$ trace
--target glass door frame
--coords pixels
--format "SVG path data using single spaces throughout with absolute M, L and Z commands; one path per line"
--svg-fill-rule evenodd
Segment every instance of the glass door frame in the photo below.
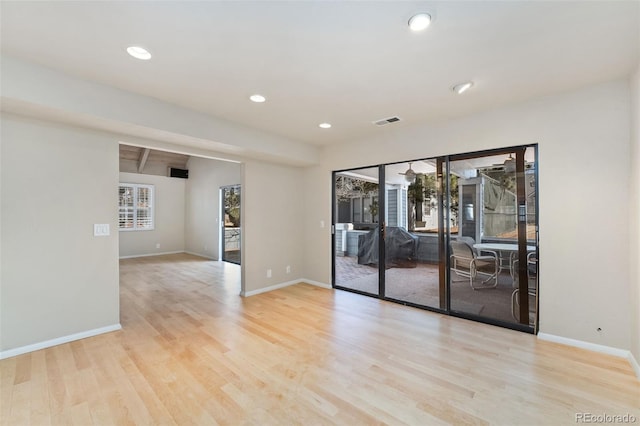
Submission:
M 448 252 L 445 251 L 444 238 L 446 231 L 444 224 L 445 214 L 442 204 L 444 199 L 443 178 L 444 157 L 428 157 L 424 158 L 383 164 L 379 165 L 383 177 L 387 166 L 431 160 L 436 162 L 436 193 L 438 217 L 438 291 L 438 306 L 417 303 L 412 301 L 394 298 L 386 295 L 387 284 L 386 281 L 386 250 L 383 245 L 381 254 L 385 260 L 380 264 L 384 264 L 384 268 L 381 272 L 381 285 L 380 299 L 389 301 L 408 306 L 414 307 L 448 315 L 447 307 L 448 301 L 447 281 L 448 273 L 447 264 Z M 387 206 L 380 206 L 381 213 L 383 214 Z M 384 231 L 380 239 L 385 242 Z M 384 220 L 384 216 L 380 219 Z
M 527 259 L 527 211 L 525 185 L 525 153 L 528 148 L 533 148 L 535 161 L 534 176 L 536 198 L 535 209 L 535 249 L 539 259 L 539 234 L 538 229 L 539 225 L 538 178 L 538 144 L 530 144 L 501 148 L 442 156 L 446 164 L 446 177 L 450 177 L 450 162 L 461 160 L 486 157 L 503 154 L 516 154 L 516 179 L 517 231 L 518 259 Z M 518 262 L 518 282 L 519 322 L 507 322 L 483 316 L 452 310 L 451 305 L 450 240 L 451 233 L 449 215 L 450 209 L 446 208 L 446 226 L 444 242 L 447 252 L 445 261 L 447 277 L 446 281 L 447 291 L 446 311 L 448 315 L 467 319 L 533 334 L 537 334 L 539 326 L 539 286 L 537 286 L 535 301 L 535 319 L 533 327 L 529 324 L 528 267 L 527 262 Z M 450 199 L 451 194 L 450 179 L 445 179 L 445 186 L 446 200 Z
M 386 202 L 385 168 L 390 165 L 427 160 L 437 160 L 437 197 L 439 206 L 444 198 L 442 173 L 444 165 L 444 157 L 435 157 L 412 160 L 337 170 L 332 172 L 332 184 L 331 245 L 332 265 L 331 272 L 332 288 L 348 291 L 409 306 L 444 314 L 450 314 L 446 309 L 448 303 L 446 290 L 446 275 L 441 274 L 444 269 L 448 274 L 446 259 L 449 253 L 442 250 L 446 249 L 443 244 L 445 232 L 442 219 L 444 213 L 442 208 L 438 209 L 439 221 L 438 227 L 439 243 L 439 307 L 418 304 L 403 300 L 387 297 L 385 292 L 386 288 L 386 257 L 385 234 L 386 228 L 385 213 L 387 209 Z M 335 226 L 336 222 L 336 176 L 341 173 L 378 168 L 378 225 L 378 295 L 369 293 L 336 284 L 335 258 L 336 254 Z
M 514 153 L 516 157 L 517 224 L 518 258 L 527 259 L 527 211 L 525 187 L 525 150 L 533 147 L 535 160 L 534 176 L 536 200 L 535 207 L 535 248 L 539 260 L 539 204 L 538 195 L 539 179 L 538 144 L 523 145 L 433 157 L 337 170 L 332 171 L 331 250 L 331 280 L 332 288 L 348 291 L 456 317 L 467 319 L 533 334 L 537 334 L 539 323 L 539 285 L 536 293 L 535 304 L 535 319 L 533 327 L 529 325 L 528 268 L 527 262 L 518 262 L 519 308 L 520 322 L 507 322 L 477 315 L 451 310 L 451 284 L 450 258 L 451 254 L 450 243 L 451 227 L 449 202 L 451 194 L 450 181 L 450 162 L 459 160 Z M 387 297 L 385 293 L 385 222 L 386 200 L 385 167 L 394 164 L 427 160 L 436 160 L 438 216 L 439 288 L 440 307 L 436 307 L 416 304 Z M 341 173 L 374 168 L 378 169 L 378 247 L 378 295 L 334 284 L 336 280 L 335 260 L 336 252 L 335 230 L 336 216 L 336 176 Z
M 332 258 L 331 277 L 331 282 L 332 288 L 343 290 L 368 296 L 382 299 L 381 295 L 384 294 L 384 283 L 385 257 L 384 252 L 385 248 L 384 241 L 384 225 L 386 201 L 384 187 L 380 182 L 384 182 L 384 165 L 374 165 L 338 170 L 332 172 L 332 179 L 331 194 L 332 200 L 331 223 L 331 254 Z M 353 172 L 368 169 L 378 169 L 378 215 L 377 213 L 378 224 L 377 228 L 378 234 L 378 290 L 377 294 L 370 293 L 363 291 L 336 284 L 336 264 L 335 260 L 336 256 L 336 231 L 335 226 L 337 218 L 336 215 L 337 208 L 336 201 L 336 179 L 337 175 L 347 172 Z

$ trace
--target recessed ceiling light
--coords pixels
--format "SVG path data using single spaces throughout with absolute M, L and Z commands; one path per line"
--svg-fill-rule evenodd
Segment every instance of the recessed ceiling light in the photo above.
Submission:
M 150 52 L 143 48 L 138 46 L 131 46 L 127 48 L 127 52 L 132 56 L 138 59 L 143 60 L 149 60 L 152 56 Z
M 431 21 L 431 15 L 427 13 L 420 13 L 411 17 L 408 22 L 409 28 L 413 31 L 421 31 L 425 29 L 430 25 Z
M 327 129 L 331 128 L 333 126 L 329 123 L 325 123 L 327 122 L 323 123 L 320 123 L 319 126 L 320 128 Z
M 466 91 L 473 86 L 473 82 L 469 81 L 470 82 L 466 82 L 458 84 L 452 87 L 452 89 L 455 93 L 460 94 L 464 93 Z
M 257 94 L 253 94 L 255 95 L 252 95 L 248 98 L 253 102 L 258 103 L 262 103 L 266 101 L 266 99 L 264 96 Z

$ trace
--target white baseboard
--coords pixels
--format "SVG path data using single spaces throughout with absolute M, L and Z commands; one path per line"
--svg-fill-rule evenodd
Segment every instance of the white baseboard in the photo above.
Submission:
M 538 333 L 537 337 L 541 340 L 553 342 L 588 350 L 627 359 L 630 363 L 638 379 L 640 379 L 640 367 L 630 351 L 613 347 L 562 337 L 544 333 Z
M 304 278 L 303 277 L 300 281 L 305 283 L 319 287 L 328 289 L 332 289 L 332 286 L 329 284 L 324 283 L 308 279 Z
M 217 261 L 220 260 L 220 259 L 209 256 L 199 253 L 188 251 L 184 251 L 183 253 L 204 258 L 211 260 Z
M 240 296 L 248 297 L 259 294 L 283 288 L 292 285 L 297 284 L 304 283 L 324 288 L 330 289 L 332 288 L 330 285 L 316 281 L 303 278 L 300 279 L 289 281 L 258 289 L 247 292 L 241 293 Z
M 275 290 L 286 287 L 291 285 L 300 283 L 303 280 L 299 279 L 298 280 L 294 280 L 277 284 L 259 289 L 253 290 L 247 292 L 241 293 L 241 296 L 248 297 L 259 294 Z
M 107 326 L 57 338 L 4 351 L 0 351 L 0 359 L 4 359 L 39 350 L 81 339 L 119 330 L 122 328 L 120 324 L 116 324 Z
M 640 381 L 640 365 L 636 359 L 635 358 L 633 354 L 629 351 L 628 358 L 628 359 L 638 378 Z
M 589 350 L 600 353 L 611 355 L 618 357 L 627 358 L 630 351 L 612 347 L 563 337 L 542 333 L 538 333 L 538 339 L 563 344 Z
M 155 253 L 143 254 L 124 256 L 120 256 L 119 259 L 126 259 L 144 257 L 159 256 L 163 255 L 178 254 L 185 253 L 185 251 L 173 251 L 169 252 L 165 252 Z

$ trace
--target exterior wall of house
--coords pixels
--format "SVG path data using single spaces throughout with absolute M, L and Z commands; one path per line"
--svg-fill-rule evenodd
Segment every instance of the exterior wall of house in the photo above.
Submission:
M 3 113 L 1 117 L 1 195 L 2 247 L 0 297 L 0 352 L 94 330 L 119 326 L 119 285 L 117 204 L 118 168 L 118 140 L 102 133 L 34 120 Z M 94 237 L 94 224 L 109 224 L 110 236 Z
M 241 164 L 194 157 L 191 157 L 188 162 L 189 178 L 186 183 L 186 216 L 185 225 L 186 251 L 217 260 L 221 258 L 219 248 L 220 222 L 221 218 L 220 193 L 220 186 L 240 184 L 242 179 Z
M 628 221 L 629 199 L 630 147 L 629 140 L 630 118 L 629 81 L 621 80 L 588 87 L 568 93 L 533 100 L 439 124 L 401 127 L 394 131 L 387 128 L 379 137 L 325 148 L 322 155 L 322 165 L 308 169 L 306 179 L 306 206 L 310 214 L 306 219 L 306 239 L 307 278 L 330 284 L 331 246 L 330 228 L 319 229 L 318 221 L 331 221 L 331 171 L 367 165 L 534 143 L 539 143 L 540 263 L 540 330 L 547 334 L 625 349 L 631 348 L 631 314 L 628 300 L 631 294 Z
M 120 172 L 120 183 L 134 183 L 154 185 L 154 219 L 155 225 L 153 230 L 135 231 L 121 231 L 119 237 L 119 256 L 124 257 L 150 255 L 162 253 L 181 252 L 185 250 L 185 192 L 186 180 L 154 175 Z
M 632 174 L 631 175 L 631 185 L 630 200 L 631 204 L 630 215 L 630 228 L 631 256 L 630 260 L 631 272 L 632 293 L 630 299 L 632 314 L 632 326 L 631 331 L 632 343 L 631 350 L 637 363 L 640 363 L 640 65 L 631 78 L 631 98 L 632 102 L 631 111 L 631 144 L 632 148 L 631 163 Z M 640 370 L 636 371 L 640 378 Z

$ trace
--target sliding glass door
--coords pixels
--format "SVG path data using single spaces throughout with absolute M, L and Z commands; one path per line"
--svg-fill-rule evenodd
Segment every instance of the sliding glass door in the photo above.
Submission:
M 537 222 L 537 159 L 536 146 L 525 146 L 468 154 L 457 155 L 334 172 L 333 245 L 333 281 L 334 287 L 358 292 L 401 303 L 526 331 L 534 331 L 537 324 L 538 265 Z
M 379 295 L 381 283 L 379 275 L 380 253 L 380 209 L 384 202 L 380 200 L 379 167 L 371 167 L 344 171 L 334 174 L 333 228 L 334 234 L 333 255 L 334 261 L 333 282 L 335 287 L 347 289 L 372 295 Z
M 385 253 L 384 296 L 389 299 L 408 304 L 440 309 L 445 307 L 444 294 L 441 290 L 440 261 L 441 257 L 439 239 L 442 226 L 441 216 L 442 210 L 438 201 L 438 159 L 429 159 L 388 165 L 384 167 L 386 201 L 384 221 L 386 226 L 384 231 Z
M 451 156 L 449 163 L 449 195 L 450 213 L 454 224 L 449 228 L 450 261 L 450 308 L 452 312 L 466 316 L 481 318 L 491 322 L 534 326 L 536 313 L 537 277 L 537 251 L 535 211 L 536 200 L 535 181 L 535 157 L 533 148 L 520 147 L 515 149 Z M 522 307 L 526 311 L 523 316 L 520 311 Z

